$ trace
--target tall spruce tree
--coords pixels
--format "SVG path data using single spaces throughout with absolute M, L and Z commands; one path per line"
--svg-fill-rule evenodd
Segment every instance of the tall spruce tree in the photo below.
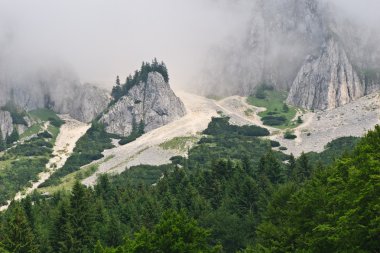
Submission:
M 50 237 L 51 245 L 53 252 L 64 253 L 74 252 L 74 230 L 71 221 L 71 212 L 69 204 L 65 201 L 63 201 L 59 208 L 59 212 L 57 217 L 54 223 L 52 228 Z
M 15 253 L 31 253 L 38 252 L 37 246 L 35 240 L 35 236 L 32 231 L 32 229 L 26 216 L 24 210 L 20 204 L 21 203 L 15 203 L 13 207 L 11 207 L 12 211 L 8 221 L 6 224 L 5 229 L 7 232 L 5 236 L 4 245 L 5 249 Z
M 74 252 L 84 252 L 88 251 L 94 247 L 95 242 L 94 229 L 95 217 L 91 200 L 90 191 L 78 181 L 73 186 L 71 197 L 70 199 L 71 209 L 71 221 L 73 228 L 74 246 L 73 244 Z

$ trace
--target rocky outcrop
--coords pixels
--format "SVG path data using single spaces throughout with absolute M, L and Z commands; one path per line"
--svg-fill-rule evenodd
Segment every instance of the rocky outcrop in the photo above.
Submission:
M 0 74 L 0 106 L 4 105 L 11 100 L 19 107 L 27 111 L 42 108 L 48 108 L 53 110 L 58 113 L 67 114 L 76 119 L 83 122 L 89 122 L 106 109 L 111 99 L 108 92 L 89 84 L 81 84 L 77 76 L 72 71 L 64 69 L 54 69 L 47 71 L 37 71 L 37 74 L 33 74 L 27 75 L 19 80 L 17 79 L 1 80 Z
M 351 64 L 344 50 L 335 39 L 330 38 L 323 46 L 318 56 L 309 56 L 296 77 L 290 91 L 287 101 L 290 104 L 309 109 L 331 109 L 341 106 L 365 95 L 365 87 L 360 80 L 355 70 Z
M 72 117 L 82 122 L 90 122 L 102 112 L 106 109 L 111 99 L 107 91 L 98 88 L 88 84 L 83 85 L 78 85 L 73 87 L 71 91 L 66 93 L 63 100 L 54 100 L 53 96 L 53 103 L 52 108 L 55 112 L 63 114 L 68 114 Z
M 312 52 L 321 45 L 325 32 L 323 5 L 317 0 L 252 0 L 253 5 L 250 25 L 242 41 L 234 43 L 211 53 L 209 63 L 206 63 L 204 76 L 200 86 L 199 90 L 207 94 L 224 96 L 237 94 L 245 96 L 252 94 L 256 86 L 264 82 L 275 86 L 281 89 L 289 89 L 306 56 Z
M 12 120 L 11 115 L 8 111 L 1 111 L 0 109 L 0 127 L 2 135 L 2 138 L 5 139 L 7 135 L 8 137 L 13 131 L 13 124 Z
M 144 124 L 144 131 L 147 132 L 162 126 L 179 118 L 186 114 L 185 108 L 182 102 L 174 93 L 171 89 L 168 83 L 165 82 L 161 74 L 154 72 L 148 74 L 147 82 L 141 82 L 131 88 L 126 96 L 124 96 L 115 104 L 101 117 L 100 122 L 104 123 L 107 132 L 126 136 L 130 135 L 134 127 L 142 121 Z
M 361 96 L 380 90 L 380 35 L 378 28 L 374 29 L 367 24 L 363 24 L 334 5 L 333 1 L 313 0 L 251 0 L 253 5 L 250 25 L 242 40 L 222 47 L 209 57 L 209 62 L 204 69 L 204 75 L 200 81 L 199 91 L 205 95 L 224 96 L 239 94 L 245 96 L 251 95 L 258 85 L 265 83 L 271 85 L 280 90 L 291 90 L 288 102 L 298 106 L 314 109 L 325 109 L 337 107 L 356 99 Z

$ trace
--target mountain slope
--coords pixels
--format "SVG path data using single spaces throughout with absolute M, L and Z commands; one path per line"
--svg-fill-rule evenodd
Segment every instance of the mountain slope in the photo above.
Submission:
M 326 109 L 335 108 L 361 97 L 372 93 L 380 89 L 380 33 L 346 15 L 332 3 L 319 0 L 255 0 L 252 12 L 252 17 L 249 28 L 246 32 L 243 40 L 215 52 L 210 58 L 210 63 L 207 67 L 199 89 L 202 93 L 222 96 L 238 94 L 246 96 L 251 95 L 259 85 L 264 84 L 272 86 L 279 90 L 291 90 L 288 102 L 294 105 L 311 109 Z

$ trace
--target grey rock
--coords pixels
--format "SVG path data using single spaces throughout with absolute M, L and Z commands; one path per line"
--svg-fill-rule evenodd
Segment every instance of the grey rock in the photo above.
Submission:
M 1 111 L 0 109 L 0 127 L 2 135 L 2 138 L 5 139 L 7 135 L 8 137 L 13 131 L 13 124 L 12 120 L 11 115 L 8 111 Z
M 311 109 L 333 108 L 347 103 L 360 97 L 380 90 L 380 33 L 368 26 L 347 15 L 330 1 L 316 0 L 252 0 L 253 5 L 250 26 L 241 40 L 222 47 L 209 56 L 209 63 L 206 63 L 198 92 L 208 95 L 226 96 L 237 94 L 245 96 L 251 95 L 257 86 L 263 83 L 272 85 L 279 90 L 292 90 L 288 100 L 293 104 Z M 333 83 L 327 85 L 327 81 L 323 82 L 323 77 Z M 328 66 L 317 66 L 318 62 Z M 338 63 L 328 61 L 338 59 Z M 345 78 L 344 74 L 345 70 L 348 74 Z M 333 73 L 334 69 L 340 73 Z M 331 78 L 327 73 L 333 74 Z M 324 48 L 322 54 L 320 48 Z
M 66 93 L 64 99 L 58 102 L 53 105 L 52 109 L 58 113 L 64 114 L 68 114 L 75 119 L 84 122 L 90 122 L 102 112 L 106 109 L 111 99 L 111 98 L 107 91 L 98 88 L 88 84 L 83 85 L 79 85 L 75 86 L 71 89 L 69 93 Z
M 309 56 L 299 72 L 291 88 L 287 101 L 290 104 L 309 109 L 318 109 L 322 110 L 335 108 L 341 106 L 365 95 L 365 87 L 360 80 L 356 72 L 350 62 L 344 50 L 334 38 L 330 38 L 322 48 L 318 56 Z
M 152 71 L 148 76 L 147 82 L 141 82 L 137 85 L 131 88 L 126 96 L 124 96 L 101 117 L 100 122 L 104 123 L 107 132 L 126 136 L 131 134 L 133 124 L 139 124 L 140 121 L 143 121 L 145 125 L 144 131 L 147 132 L 167 124 L 185 115 L 186 111 L 182 102 L 174 93 L 171 89 L 168 83 L 165 82 L 161 74 Z
M 0 80 L 0 107 L 10 100 L 12 100 L 24 110 L 28 111 L 40 108 L 48 108 L 53 110 L 58 113 L 67 114 L 80 121 L 85 122 L 89 122 L 106 109 L 111 99 L 108 92 L 95 86 L 88 84 L 81 84 L 75 74 L 68 70 L 62 69 L 56 69 L 48 71 L 42 72 L 38 74 L 24 77 L 21 81 L 7 80 Z

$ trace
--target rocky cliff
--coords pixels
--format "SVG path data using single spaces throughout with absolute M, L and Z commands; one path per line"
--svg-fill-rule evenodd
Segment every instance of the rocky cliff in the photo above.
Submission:
M 310 55 L 304 63 L 294 81 L 289 94 L 287 101 L 290 104 L 309 109 L 331 109 L 341 106 L 365 95 L 365 86 L 359 78 L 357 73 L 350 62 L 344 49 L 334 38 L 330 38 L 322 47 L 318 55 L 314 57 Z
M 51 109 L 58 113 L 63 114 L 68 114 L 72 117 L 82 122 L 91 122 L 92 120 L 106 109 L 111 99 L 108 92 L 91 85 L 87 84 L 83 85 L 78 85 L 74 86 L 68 91 L 62 94 L 64 99 L 59 99 L 55 96 L 52 97 L 52 102 Z
M 112 106 L 109 109 L 101 118 L 100 122 L 104 123 L 108 132 L 126 136 L 130 135 L 134 127 L 142 121 L 144 124 L 144 131 L 147 132 L 173 121 L 185 115 L 186 113 L 184 105 L 171 89 L 168 83 L 166 83 L 162 75 L 157 72 L 152 72 L 148 74 L 147 82 L 140 82 L 129 90 L 127 95 L 124 96 Z
M 13 124 L 12 120 L 11 115 L 8 111 L 1 111 L 0 109 L 0 127 L 2 135 L 3 140 L 4 139 L 12 133 L 13 129 Z
M 72 71 L 64 69 L 55 69 L 40 71 L 17 78 L 1 79 L 2 73 L 0 69 L 0 107 L 4 105 L 11 100 L 19 107 L 27 111 L 39 108 L 48 108 L 53 110 L 58 113 L 67 114 L 80 121 L 85 122 L 89 122 L 106 109 L 111 99 L 108 92 L 89 84 L 81 84 L 78 77 Z
M 207 84 L 201 82 L 200 92 L 208 94 L 223 96 L 237 94 L 246 96 L 252 94 L 257 86 L 263 83 L 271 85 L 281 90 L 290 90 L 288 102 L 294 105 L 311 109 L 325 109 L 337 107 L 363 96 L 374 92 L 380 89 L 380 32 L 361 23 L 337 8 L 332 1 L 314 0 L 252 0 L 253 6 L 250 26 L 241 42 L 235 43 L 230 47 L 225 47 L 210 57 L 212 64 L 206 67 L 206 73 L 203 79 Z

